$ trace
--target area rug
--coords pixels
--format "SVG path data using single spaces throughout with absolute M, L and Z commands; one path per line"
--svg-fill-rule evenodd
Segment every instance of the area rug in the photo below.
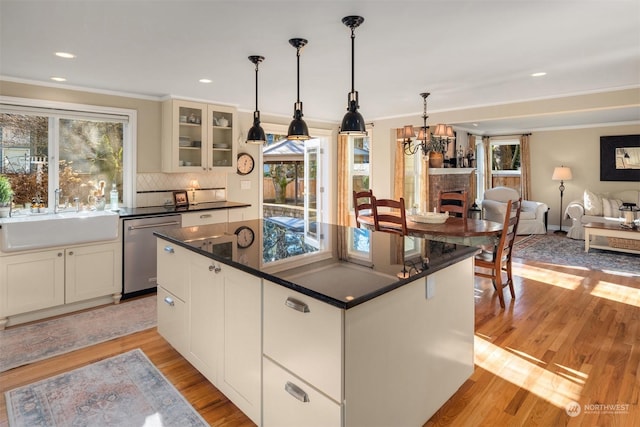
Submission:
M 522 238 L 514 243 L 513 257 L 533 261 L 559 265 L 583 267 L 593 270 L 598 270 L 640 277 L 640 255 L 628 254 L 618 252 L 595 249 L 591 249 L 587 254 L 584 250 L 584 241 L 571 239 L 564 236 L 548 235 L 534 235 L 527 238 Z
M 11 427 L 34 426 L 60 427 L 77 426 L 204 426 L 208 425 L 173 386 L 158 370 L 139 348 L 120 355 L 44 380 L 5 392 L 9 422 Z
M 145 297 L 122 302 L 116 305 L 109 305 L 96 309 L 34 323 L 14 327 L 0 331 L 0 372 L 99 343 L 140 331 L 155 327 L 157 322 L 156 307 L 156 295 Z

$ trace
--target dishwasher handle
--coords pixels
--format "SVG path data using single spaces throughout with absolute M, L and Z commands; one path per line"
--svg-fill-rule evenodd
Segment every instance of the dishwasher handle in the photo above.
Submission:
M 172 226 L 177 225 L 181 225 L 181 222 L 177 221 L 171 221 L 173 222 L 168 222 L 151 224 L 135 226 L 129 226 L 128 229 L 130 231 L 138 229 L 142 229 L 158 227 Z

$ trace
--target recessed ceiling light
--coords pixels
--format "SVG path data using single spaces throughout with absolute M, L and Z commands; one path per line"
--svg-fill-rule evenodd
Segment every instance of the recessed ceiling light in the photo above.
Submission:
M 60 77 L 51 77 L 51 80 L 58 82 L 62 82 L 66 81 L 66 78 Z
M 537 73 L 532 73 L 531 76 L 534 77 L 539 77 L 544 76 L 548 73 L 544 72 L 535 72 Z
M 74 54 L 66 52 L 56 52 L 55 55 L 61 58 L 70 59 L 72 59 L 76 57 Z
M 203 78 L 199 80 L 199 82 L 204 83 L 212 83 L 212 80 L 204 78 Z

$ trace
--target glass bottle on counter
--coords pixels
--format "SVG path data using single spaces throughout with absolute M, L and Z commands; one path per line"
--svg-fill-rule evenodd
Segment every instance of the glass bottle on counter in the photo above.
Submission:
M 112 183 L 112 188 L 110 192 L 110 209 L 113 210 L 118 210 L 118 204 L 119 194 L 116 186 L 116 182 Z

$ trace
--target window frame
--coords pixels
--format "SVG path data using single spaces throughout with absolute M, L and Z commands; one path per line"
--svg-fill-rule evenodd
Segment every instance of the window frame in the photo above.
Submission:
M 55 160 L 49 170 L 48 200 L 53 200 L 54 192 L 58 185 L 59 179 L 59 167 L 57 163 L 59 156 L 59 142 L 58 127 L 60 118 L 69 118 L 78 120 L 107 119 L 123 122 L 123 154 L 122 177 L 122 202 L 125 207 L 136 207 L 137 129 L 137 111 L 132 109 L 94 105 L 72 103 L 48 100 L 0 96 L 0 111 L 12 114 L 39 115 L 49 117 L 49 134 L 48 145 L 50 152 L 48 158 Z

